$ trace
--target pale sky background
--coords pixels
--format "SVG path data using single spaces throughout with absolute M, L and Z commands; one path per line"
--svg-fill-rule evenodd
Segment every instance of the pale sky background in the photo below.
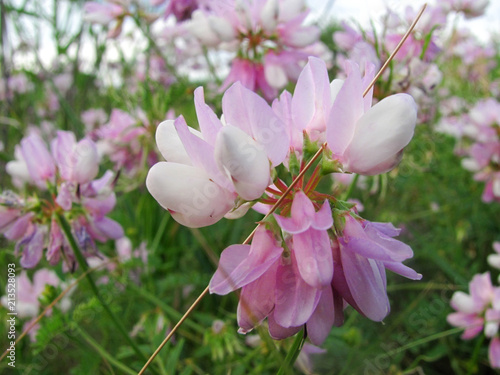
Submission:
M 401 15 L 409 4 L 415 9 L 419 9 L 427 1 L 423 0 L 306 0 L 312 10 L 311 18 L 318 18 L 326 21 L 330 17 L 334 18 L 339 21 L 343 20 L 350 21 L 355 21 L 366 29 L 370 28 L 369 20 L 372 19 L 376 27 L 380 25 L 380 19 L 388 7 L 397 13 Z M 500 0 L 491 0 L 485 15 L 479 18 L 471 20 L 465 20 L 463 16 L 459 16 L 457 22 L 459 26 L 466 25 L 481 41 L 486 41 L 493 32 L 500 36 Z M 47 30 L 34 29 L 29 34 L 41 38 L 43 47 L 40 56 L 43 64 L 48 68 L 56 53 L 55 48 L 52 42 L 52 37 Z M 27 54 L 16 55 L 16 65 L 32 66 L 37 62 Z M 52 9 L 52 0 L 34 0 L 31 4 L 35 10 L 40 9 Z M 62 1 L 59 11 L 62 20 L 64 16 L 65 1 Z M 431 5 L 441 0 L 428 0 L 427 2 Z M 330 3 L 329 12 L 325 17 L 325 9 Z M 14 4 L 23 2 L 21 0 L 11 0 Z M 74 20 L 77 27 L 80 20 Z M 27 29 L 33 29 L 30 25 L 26 25 Z M 82 49 L 86 50 L 85 45 Z
M 406 7 L 410 5 L 415 9 L 419 9 L 427 2 L 429 6 L 437 3 L 441 0 L 362 0 L 334 0 L 331 9 L 332 16 L 338 19 L 354 19 L 361 24 L 365 24 L 369 25 L 370 18 L 374 20 L 376 25 L 382 15 L 387 7 L 393 10 L 397 13 L 402 13 Z M 459 25 L 466 25 L 483 41 L 487 40 L 488 36 L 492 33 L 500 34 L 500 0 L 490 0 L 490 3 L 486 11 L 484 16 L 471 20 L 465 20 L 463 16 L 459 16 Z M 307 0 L 308 4 L 313 8 L 315 14 L 322 14 L 330 0 Z

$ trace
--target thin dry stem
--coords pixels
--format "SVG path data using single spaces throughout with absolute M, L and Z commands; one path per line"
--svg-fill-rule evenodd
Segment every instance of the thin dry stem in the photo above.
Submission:
M 311 166 L 319 157 L 328 144 L 325 142 L 293 181 L 288 187 L 278 200 L 272 207 L 262 220 L 254 229 L 242 244 L 248 244 L 263 221 L 271 215 L 283 201 L 304 175 Z M 151 356 L 138 375 L 143 375 L 149 365 L 174 334 L 179 327 L 187 318 L 204 296 L 208 294 L 209 290 L 208 285 L 186 312 Z M 363 97 L 367 95 L 376 82 L 380 77 L 413 30 L 424 11 L 425 11 L 427 4 L 424 4 L 417 16 L 405 34 L 392 53 L 363 93 Z

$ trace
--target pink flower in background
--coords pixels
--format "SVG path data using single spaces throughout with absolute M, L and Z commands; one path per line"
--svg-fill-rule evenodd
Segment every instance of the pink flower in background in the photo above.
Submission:
M 146 145 L 151 139 L 149 128 L 150 124 L 144 113 L 139 110 L 135 116 L 119 109 L 113 109 L 108 122 L 96 130 L 97 142 L 98 149 L 101 155 L 106 156 L 114 163 L 116 170 L 124 169 L 127 175 L 133 176 L 140 172 L 144 162 L 149 162 Z
M 440 5 L 446 12 L 451 10 L 464 13 L 466 18 L 474 18 L 483 15 L 486 9 L 489 4 L 489 0 L 445 0 L 440 3 Z
M 242 2 L 208 0 L 204 6 L 193 12 L 192 18 L 183 25 L 188 32 L 199 40 L 203 45 L 211 47 L 221 47 L 235 52 L 236 56 L 232 62 L 231 69 L 222 86 L 221 91 L 235 82 L 239 81 L 246 87 L 254 91 L 260 91 L 267 100 L 272 100 L 278 94 L 278 90 L 286 86 L 288 82 L 296 80 L 300 71 L 302 64 L 310 54 L 321 53 L 322 49 L 313 47 L 321 44 L 319 40 L 320 32 L 316 26 L 308 26 L 304 24 L 308 11 L 303 1 L 289 0 L 273 0 Z
M 37 265 L 43 257 L 43 250 L 46 249 L 46 258 L 51 265 L 55 265 L 63 258 L 65 270 L 74 270 L 74 255 L 55 217 L 62 211 L 70 223 L 72 233 L 85 256 L 89 256 L 96 253 L 95 240 L 102 242 L 112 239 L 117 239 L 123 236 L 121 225 L 106 216 L 114 207 L 116 200 L 112 187 L 114 183 L 114 175 L 109 171 L 99 179 L 95 179 L 98 173 L 99 159 L 96 145 L 89 139 L 84 139 L 77 142 L 73 132 L 59 131 L 56 138 L 51 142 L 51 154 L 44 141 L 37 135 L 33 134 L 23 139 L 19 148 L 21 157 L 10 163 L 9 171 L 18 178 L 20 171 L 27 171 L 29 178 L 27 182 L 35 183 L 40 189 L 48 189 L 54 201 L 34 195 L 23 199 L 11 192 L 4 192 L 0 197 L 0 231 L 8 239 L 16 242 L 16 254 L 21 253 L 21 265 L 26 268 L 31 268 Z
M 24 269 L 20 275 L 16 277 L 16 288 L 17 292 L 16 307 L 17 316 L 22 319 L 29 318 L 36 318 L 39 314 L 41 309 L 39 299 L 48 285 L 56 287 L 64 288 L 65 286 L 53 271 L 44 269 L 36 271 L 33 275 L 33 282 L 29 278 L 27 273 Z M 63 312 L 67 311 L 71 306 L 71 302 L 68 293 L 57 305 Z M 29 334 L 32 341 L 35 341 L 36 333 L 39 327 L 38 324 L 31 329 Z M 8 308 L 7 297 L 2 295 L 1 302 L 4 307 Z M 33 321 L 32 319 L 24 324 L 25 330 Z M 51 315 L 51 309 L 47 314 Z
M 469 294 L 459 291 L 453 294 L 450 304 L 457 311 L 448 315 L 447 319 L 448 323 L 454 326 L 465 328 L 461 338 L 465 340 L 469 340 L 475 337 L 484 331 L 484 335 L 491 340 L 489 344 L 489 356 L 490 366 L 494 368 L 500 368 L 500 344 L 498 335 L 500 320 L 500 288 L 493 286 L 491 280 L 489 272 L 475 275 L 469 285 Z

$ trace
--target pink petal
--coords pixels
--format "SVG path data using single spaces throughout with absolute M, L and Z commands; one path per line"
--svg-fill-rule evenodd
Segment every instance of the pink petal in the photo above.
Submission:
M 329 334 L 334 323 L 335 319 L 335 312 L 333 295 L 331 286 L 327 286 L 322 289 L 321 297 L 315 310 L 311 317 L 307 323 L 307 332 L 309 338 L 314 345 L 321 345 Z
M 280 227 L 285 231 L 292 234 L 300 233 L 308 229 L 310 226 L 315 214 L 315 210 L 313 204 L 303 191 L 298 191 L 295 195 L 293 199 L 290 218 L 275 214 L 274 215 Z
M 44 239 L 45 231 L 40 228 L 38 228 L 32 236 L 30 240 L 26 244 L 22 253 L 20 261 L 21 266 L 25 268 L 32 268 L 36 266 L 39 262 L 41 260 L 44 246 Z
M 330 108 L 330 98 L 331 94 L 330 89 L 330 83 L 325 63 L 321 59 L 309 56 L 309 60 L 299 76 L 292 100 L 292 116 L 294 123 L 298 126 L 300 130 L 306 129 L 319 132 L 326 130 L 326 123 Z
M 325 230 L 318 230 L 311 228 L 304 232 L 293 235 L 293 250 L 297 260 L 299 272 L 302 279 L 312 287 L 319 288 L 330 284 L 333 276 L 333 262 L 332 251 L 328 234 Z
M 283 251 L 277 244 L 272 234 L 261 226 L 255 234 L 247 257 L 234 267 L 234 262 L 229 260 L 235 257 L 231 253 L 234 251 L 242 252 L 240 248 L 234 246 L 246 246 L 244 245 L 233 245 L 223 251 L 219 264 L 219 266 L 210 283 L 210 292 L 223 295 L 242 287 L 257 279 L 272 266 L 281 255 Z
M 317 305 L 321 294 L 321 289 L 312 287 L 303 280 L 300 275 L 294 257 L 293 251 L 292 256 L 281 261 L 277 271 L 276 297 L 275 304 L 274 317 L 279 325 L 283 327 L 295 327 L 303 325 L 308 321 Z
M 284 327 L 280 325 L 276 322 L 275 315 L 275 311 L 268 316 L 268 327 L 270 336 L 274 339 L 279 340 L 287 338 L 296 334 L 302 329 L 302 325 L 295 327 Z
M 290 140 L 284 123 L 279 119 L 265 100 L 253 92 L 246 88 L 241 83 L 237 82 L 225 92 L 222 102 L 224 116 L 226 123 L 238 127 L 254 138 L 266 151 L 268 157 L 271 161 L 273 166 L 278 165 L 283 162 L 289 150 Z
M 364 106 L 362 94 L 362 83 L 359 68 L 355 63 L 349 62 L 350 71 L 348 76 L 338 94 L 332 106 L 329 116 L 327 126 L 326 135 L 329 149 L 336 155 L 341 156 L 344 152 L 351 141 L 355 131 L 357 122 L 364 112 Z
M 278 262 L 275 262 L 268 270 L 257 279 L 243 287 L 241 293 L 237 311 L 238 323 L 240 328 L 237 332 L 246 333 L 250 331 L 264 319 L 269 315 L 274 307 L 274 293 L 276 281 L 276 274 Z
M 232 192 L 234 191 L 234 187 L 223 173 L 218 168 L 214 158 L 214 147 L 202 139 L 191 133 L 183 117 L 181 116 L 175 120 L 175 124 L 178 134 L 193 165 L 205 171 L 209 175 L 212 180 L 222 187 Z
M 491 340 L 489 347 L 488 354 L 488 355 L 491 367 L 494 368 L 500 368 L 500 338 L 496 337 Z
M 352 296 L 361 312 L 370 319 L 376 321 L 382 321 L 389 312 L 390 308 L 389 301 L 387 296 L 385 275 L 379 261 L 368 259 L 355 253 L 345 248 L 341 248 L 341 257 L 345 278 Z
M 214 147 L 217 134 L 222 128 L 222 124 L 211 108 L 205 103 L 203 87 L 198 87 L 194 92 L 194 97 L 195 107 L 199 124 L 200 129 L 204 139 L 210 144 Z
M 315 229 L 320 230 L 326 230 L 330 229 L 333 225 L 333 221 L 332 212 L 328 201 L 326 199 L 324 203 L 320 209 L 314 216 L 311 226 Z

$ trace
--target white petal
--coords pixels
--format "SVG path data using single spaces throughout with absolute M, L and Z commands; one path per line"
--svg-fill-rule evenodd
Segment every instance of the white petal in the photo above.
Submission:
M 187 165 L 168 162 L 159 162 L 150 169 L 146 181 L 146 185 L 149 191 L 162 207 L 170 211 L 175 220 L 183 225 L 194 228 L 211 225 L 218 221 L 233 207 L 234 195 L 213 182 L 203 170 Z
M 266 155 L 264 148 L 254 141 L 250 136 L 240 129 L 230 125 L 226 126 L 218 133 L 215 145 L 215 159 L 220 170 L 228 175 L 233 182 L 237 193 L 245 200 L 253 200 L 259 198 L 269 184 L 270 180 L 270 163 Z
M 401 152 L 412 138 L 417 117 L 417 108 L 412 96 L 405 94 L 397 94 L 385 98 L 367 111 L 357 122 L 355 133 L 344 154 L 344 166 L 348 171 L 366 175 L 385 173 L 394 167 L 401 156 Z

